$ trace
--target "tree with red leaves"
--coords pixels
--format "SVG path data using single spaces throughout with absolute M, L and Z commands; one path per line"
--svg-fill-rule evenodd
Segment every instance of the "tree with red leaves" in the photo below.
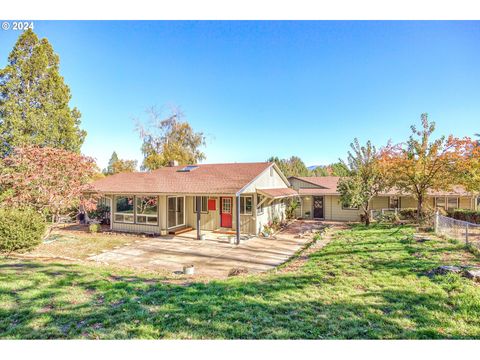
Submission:
M 9 156 L 2 160 L 0 179 L 1 200 L 6 205 L 20 207 L 31 207 L 51 220 L 53 224 L 57 221 L 60 215 L 64 214 L 81 205 L 88 209 L 94 205 L 94 199 L 87 199 L 83 195 L 88 188 L 88 183 L 98 174 L 98 169 L 93 159 L 67 150 L 49 147 L 25 146 L 16 148 Z

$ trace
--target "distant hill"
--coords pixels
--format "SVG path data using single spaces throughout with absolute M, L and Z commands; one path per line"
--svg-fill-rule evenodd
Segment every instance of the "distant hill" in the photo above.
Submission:
M 309 166 L 306 168 L 310 171 L 312 171 L 316 169 L 318 167 L 323 165 L 311 165 L 313 166 Z

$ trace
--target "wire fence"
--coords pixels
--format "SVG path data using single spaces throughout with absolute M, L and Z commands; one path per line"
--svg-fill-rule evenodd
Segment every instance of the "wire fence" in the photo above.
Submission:
M 436 234 L 443 235 L 447 237 L 455 239 L 460 241 L 465 242 L 465 244 L 474 246 L 480 249 L 480 224 L 477 224 L 459 220 L 443 216 L 437 213 L 435 217 L 435 230 Z

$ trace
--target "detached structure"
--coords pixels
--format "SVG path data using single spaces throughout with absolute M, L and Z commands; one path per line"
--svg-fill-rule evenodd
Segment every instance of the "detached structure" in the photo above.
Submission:
M 176 234 L 196 229 L 198 238 L 201 230 L 236 234 L 237 244 L 242 235 L 257 235 L 264 225 L 276 218 L 282 221 L 285 217 L 286 198 L 298 196 L 297 192 L 289 188 L 289 182 L 273 162 L 254 163 L 201 164 L 197 165 L 165 167 L 151 172 L 120 173 L 97 181 L 92 184 L 92 191 L 101 194 L 110 208 L 110 224 L 112 230 L 127 232 L 161 234 L 159 235 Z
M 346 221 L 360 221 L 360 216 L 363 212 L 362 209 L 346 207 L 342 205 L 337 187 L 340 177 L 326 176 L 324 177 L 290 177 L 289 180 L 293 189 L 297 191 L 300 197 L 300 205 L 297 209 L 296 216 L 301 218 Z M 476 194 L 468 193 L 463 187 L 455 186 L 451 192 L 431 192 L 424 203 L 432 208 L 442 208 L 446 210 L 450 210 L 458 208 L 465 209 L 475 209 L 479 208 L 479 198 Z M 371 202 L 370 207 L 374 213 L 390 212 L 408 208 L 417 208 L 417 202 L 413 197 L 403 195 L 396 191 L 391 191 L 373 198 Z

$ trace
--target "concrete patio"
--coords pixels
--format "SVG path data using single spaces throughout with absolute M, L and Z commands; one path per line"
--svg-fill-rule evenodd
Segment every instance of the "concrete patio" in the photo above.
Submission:
M 183 266 L 193 264 L 196 274 L 217 277 L 226 277 L 231 269 L 238 268 L 245 268 L 250 273 L 256 273 L 268 270 L 285 262 L 310 239 L 306 237 L 297 237 L 298 233 L 312 228 L 319 229 L 324 225 L 317 221 L 296 221 L 272 239 L 257 237 L 246 238 L 240 245 L 229 244 L 229 235 L 203 231 L 206 236 L 206 240 L 196 240 L 196 230 L 175 236 L 156 238 L 148 238 L 124 247 L 106 252 L 89 258 L 91 260 L 105 263 L 138 267 L 155 270 L 165 270 L 175 272 L 183 270 Z

